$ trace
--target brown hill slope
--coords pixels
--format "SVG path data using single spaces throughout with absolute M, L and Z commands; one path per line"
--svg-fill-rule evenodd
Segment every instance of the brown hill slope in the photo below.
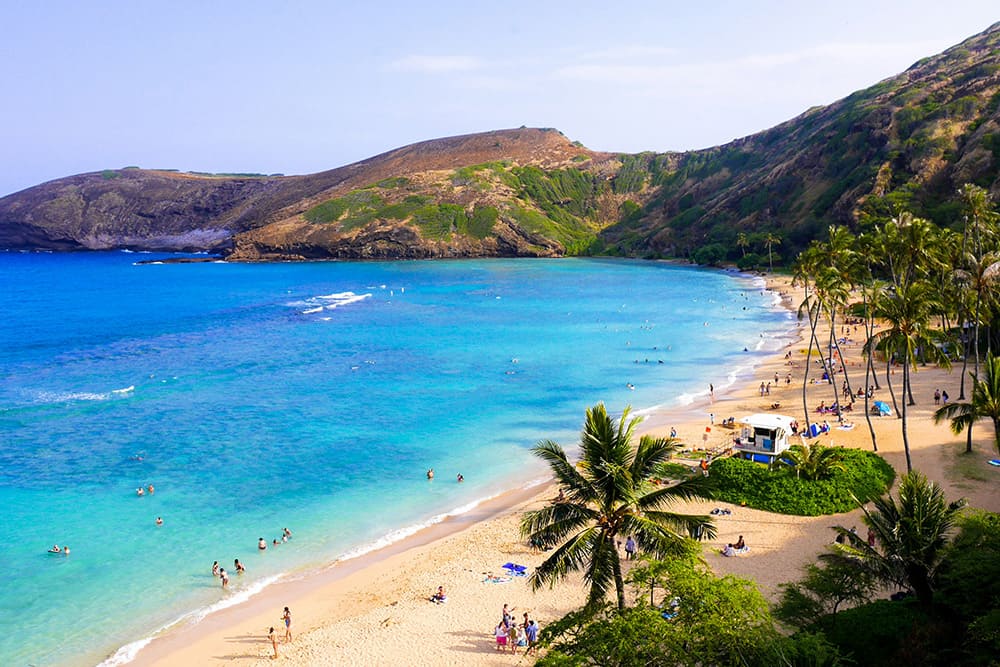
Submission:
M 500 159 L 519 165 L 536 165 L 548 169 L 582 156 L 593 157 L 597 155 L 571 143 L 557 131 L 522 128 L 432 140 L 397 149 L 351 165 L 311 175 L 286 177 L 209 175 L 129 168 L 83 174 L 48 182 L 0 199 L 0 247 L 68 250 L 116 248 L 225 251 L 233 246 L 233 235 L 275 222 L 294 218 L 321 201 L 380 181 L 435 170 L 449 170 Z

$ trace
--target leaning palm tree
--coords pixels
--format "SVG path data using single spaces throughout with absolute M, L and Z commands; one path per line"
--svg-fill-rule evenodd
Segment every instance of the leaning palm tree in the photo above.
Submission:
M 973 424 L 981 419 L 990 418 L 994 428 L 994 444 L 1000 454 L 1000 358 L 989 353 L 983 365 L 983 378 L 978 378 L 970 372 L 972 383 L 971 402 L 959 402 L 947 404 L 936 411 L 934 417 L 935 424 L 950 418 L 950 427 L 953 433 L 957 435 L 967 428 L 970 436 L 967 442 L 966 452 L 971 453 L 971 429 Z
M 680 444 L 673 439 L 642 436 L 637 446 L 633 445 L 634 432 L 641 418 L 629 418 L 630 411 L 627 407 L 617 424 L 608 414 L 602 403 L 587 410 L 580 446 L 580 461 L 572 463 L 561 446 L 550 440 L 541 441 L 532 451 L 547 462 L 564 492 L 564 500 L 527 513 L 522 520 L 520 531 L 534 543 L 549 547 L 562 543 L 532 574 L 530 582 L 535 591 L 547 582 L 551 585 L 571 571 L 583 570 L 590 587 L 588 607 L 595 608 L 614 587 L 619 610 L 625 608 L 625 586 L 616 542 L 622 537 L 631 535 L 645 552 L 663 560 L 680 551 L 688 534 L 697 534 L 707 539 L 715 538 L 715 529 L 708 517 L 667 512 L 664 508 L 676 500 L 696 498 L 706 493 L 705 478 L 699 475 L 671 486 L 656 486 L 650 480 L 657 465 L 667 460 Z
M 835 470 L 844 469 L 841 463 L 843 450 L 824 446 L 818 443 L 808 445 L 796 444 L 787 449 L 781 461 L 795 470 L 796 477 L 808 480 L 816 480 L 829 478 Z
M 772 252 L 773 246 L 780 245 L 782 239 L 769 231 L 764 238 L 764 244 L 768 252 L 769 268 L 769 272 L 773 274 L 773 269 Z
M 821 555 L 824 560 L 857 564 L 886 585 L 893 585 L 910 589 L 924 606 L 932 603 L 934 576 L 943 558 L 950 532 L 965 501 L 947 502 L 940 487 L 917 471 L 907 473 L 901 478 L 898 493 L 898 504 L 889 494 L 874 500 L 872 511 L 863 505 L 865 525 L 873 532 L 876 539 L 874 546 L 854 532 L 840 526 L 834 529 L 846 539 L 845 543 L 834 545 L 832 553 Z

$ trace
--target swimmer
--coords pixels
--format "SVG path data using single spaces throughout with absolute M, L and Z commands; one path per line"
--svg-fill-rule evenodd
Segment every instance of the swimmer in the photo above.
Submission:
M 224 589 L 228 587 L 229 579 L 228 575 L 224 569 L 220 569 L 220 576 L 222 587 Z
M 457 476 L 457 481 L 458 483 L 462 483 L 464 480 L 464 478 L 462 474 L 460 472 Z
M 276 539 L 274 539 L 272 543 L 273 546 L 279 546 L 280 544 L 280 542 Z
M 70 549 L 68 546 L 64 546 L 63 549 L 63 554 L 67 556 L 70 554 Z
M 152 496 L 155 492 L 153 484 L 149 484 L 147 488 L 148 493 Z
M 50 553 L 62 553 L 62 551 L 58 544 L 54 544 L 52 548 L 47 551 Z
M 432 480 L 434 477 L 434 470 L 435 469 L 431 468 L 427 470 L 426 476 L 428 480 Z
M 238 558 L 234 560 L 234 566 L 237 573 L 241 574 L 245 573 L 246 569 L 244 565 L 240 562 Z
M 633 390 L 635 389 L 635 386 L 631 383 L 627 383 L 627 385 L 628 389 Z
M 292 532 L 286 527 L 282 529 L 283 533 L 283 536 L 287 538 L 291 538 L 292 536 Z
M 219 575 L 220 571 L 220 567 L 218 561 L 214 561 L 213 564 L 212 569 L 212 573 L 214 577 L 220 576 Z
M 143 496 L 144 494 L 144 490 L 142 487 L 138 487 L 136 491 L 136 495 L 139 496 Z
M 265 540 L 261 537 L 260 537 L 258 541 L 258 548 L 261 552 L 262 551 L 267 549 L 267 544 Z
M 157 517 L 155 522 L 157 526 L 161 526 L 163 525 L 163 521 L 161 517 Z

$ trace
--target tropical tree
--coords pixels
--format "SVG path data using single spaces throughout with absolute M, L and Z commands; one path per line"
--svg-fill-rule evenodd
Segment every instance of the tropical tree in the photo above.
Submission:
M 768 232 L 764 239 L 764 244 L 768 251 L 769 271 L 773 274 L 772 247 L 781 244 L 781 239 L 772 233 Z
M 748 237 L 745 232 L 740 232 L 737 236 L 736 245 L 740 248 L 742 252 L 742 256 L 746 257 L 746 248 L 750 245 Z
M 705 539 L 714 539 L 716 532 L 708 516 L 678 514 L 664 510 L 674 501 L 699 497 L 707 493 L 706 478 L 697 476 L 669 486 L 657 486 L 650 481 L 658 464 L 665 462 L 680 444 L 675 440 L 647 435 L 641 437 L 637 446 L 633 445 L 634 432 L 642 418 L 630 418 L 628 407 L 616 423 L 608 414 L 602 403 L 587 410 L 580 445 L 580 460 L 574 464 L 561 446 L 550 440 L 541 441 L 532 451 L 548 463 L 564 494 L 564 500 L 524 514 L 520 530 L 535 543 L 549 547 L 562 543 L 531 575 L 530 584 L 536 590 L 546 583 L 552 585 L 570 571 L 582 570 L 590 588 L 587 608 L 596 609 L 610 590 L 615 589 L 619 611 L 625 608 L 625 586 L 616 541 L 630 534 L 645 553 L 664 560 L 682 551 L 687 535 L 698 534 Z
M 781 460 L 784 464 L 794 469 L 797 478 L 803 478 L 810 481 L 829 478 L 835 470 L 843 470 L 841 462 L 842 450 L 824 446 L 817 442 L 805 445 L 797 444 L 790 446 Z
M 890 327 L 873 334 L 866 345 L 866 353 L 878 349 L 884 353 L 888 364 L 894 359 L 901 365 L 903 399 L 900 414 L 902 421 L 902 435 L 908 472 L 912 470 L 907 429 L 907 403 L 913 404 L 910 376 L 911 367 L 916 368 L 918 357 L 938 362 L 943 368 L 950 368 L 950 360 L 936 345 L 941 335 L 930 327 L 931 319 L 938 306 L 936 288 L 924 279 L 889 287 L 874 304 L 875 315 L 886 321 Z
M 904 587 L 912 591 L 923 605 L 929 606 L 932 602 L 935 573 L 943 560 L 951 531 L 965 502 L 961 500 L 948 503 L 940 487 L 917 471 L 912 471 L 901 477 L 898 492 L 898 503 L 890 494 L 873 500 L 873 510 L 861 505 L 864 512 L 863 522 L 874 534 L 876 544 L 872 545 L 856 533 L 839 526 L 834 529 L 846 539 L 844 543 L 834 545 L 832 553 L 821 555 L 822 559 L 833 562 L 852 563 L 867 570 L 877 580 L 889 585 Z
M 970 434 L 965 451 L 971 453 L 971 429 L 974 423 L 988 417 L 992 422 L 994 429 L 994 443 L 998 453 L 1000 453 L 1000 358 L 989 352 L 983 366 L 983 375 L 981 379 L 970 373 L 972 382 L 971 402 L 958 402 L 946 404 L 935 412 L 934 418 L 935 424 L 950 418 L 950 428 L 956 435 L 967 429 Z

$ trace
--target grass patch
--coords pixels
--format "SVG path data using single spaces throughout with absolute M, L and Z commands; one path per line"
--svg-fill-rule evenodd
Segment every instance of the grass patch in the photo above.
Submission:
M 963 446 L 960 448 L 956 448 L 953 455 L 951 465 L 947 468 L 947 473 L 951 481 L 961 486 L 966 482 L 974 481 L 979 482 L 986 482 L 991 480 L 990 470 L 985 462 L 984 454 L 974 451 L 968 454 Z M 962 488 L 968 488 L 967 484 Z
M 857 508 L 859 501 L 863 503 L 886 493 L 895 476 L 894 470 L 881 456 L 864 450 L 842 449 L 841 470 L 835 470 L 829 479 L 810 481 L 796 478 L 793 469 L 779 464 L 769 471 L 765 465 L 737 458 L 718 459 L 711 464 L 710 479 L 717 499 L 754 508 L 783 514 L 813 516 L 847 512 Z

